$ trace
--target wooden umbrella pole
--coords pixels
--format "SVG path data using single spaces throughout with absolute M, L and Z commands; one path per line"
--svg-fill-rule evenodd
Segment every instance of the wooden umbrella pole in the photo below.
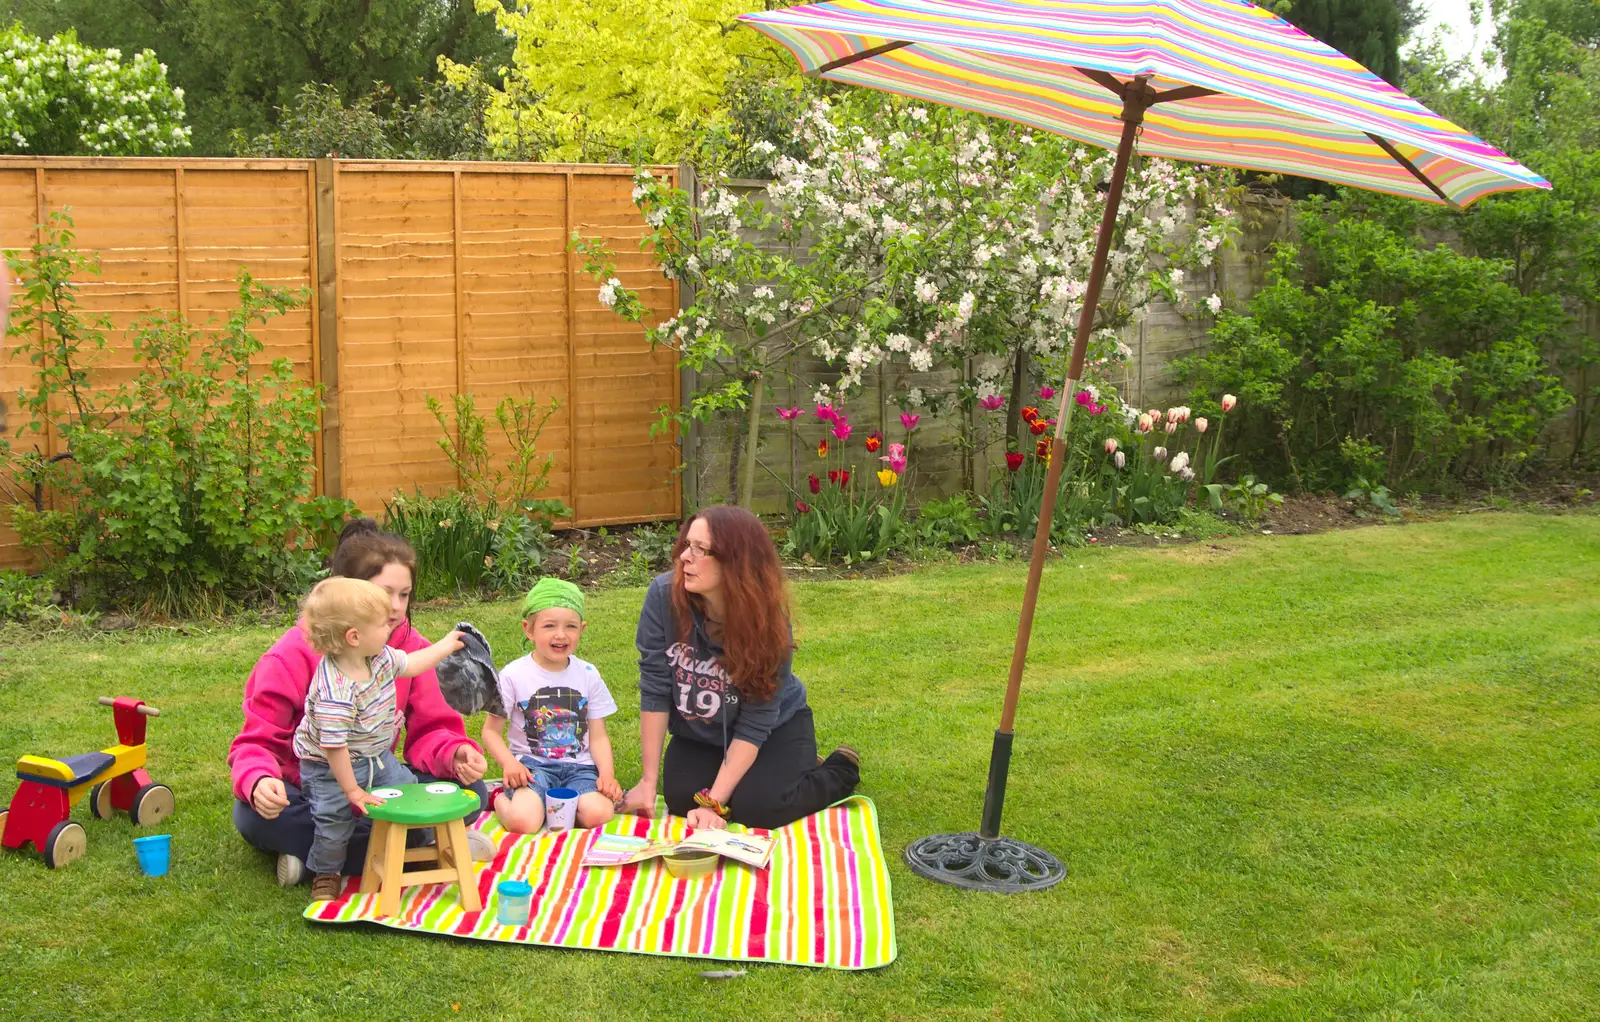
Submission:
M 998 838 L 1013 735 L 1013 725 L 1052 525 L 1056 499 L 1066 455 L 1065 441 L 1097 308 L 1134 143 L 1145 113 L 1156 93 L 1141 76 L 1123 85 L 1122 131 L 1090 271 L 1062 398 L 1031 556 L 1029 570 L 999 727 L 995 735 L 980 831 L 984 838 Z

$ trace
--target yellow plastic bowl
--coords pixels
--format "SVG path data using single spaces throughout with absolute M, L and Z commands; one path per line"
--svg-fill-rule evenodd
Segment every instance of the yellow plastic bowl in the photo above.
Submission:
M 707 876 L 716 869 L 718 854 L 707 851 L 687 851 L 662 856 L 669 873 L 675 877 L 687 879 Z

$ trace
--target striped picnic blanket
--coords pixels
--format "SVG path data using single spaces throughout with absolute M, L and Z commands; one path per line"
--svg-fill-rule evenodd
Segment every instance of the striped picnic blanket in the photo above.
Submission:
M 454 885 L 422 885 L 404 890 L 396 916 L 374 919 L 377 896 L 357 893 L 359 878 L 348 878 L 339 898 L 307 907 L 305 918 L 326 923 L 375 922 L 386 926 L 484 940 L 740 961 L 759 961 L 853 970 L 878 968 L 892 963 L 897 953 L 889 877 L 872 800 L 857 795 L 771 834 L 775 844 L 769 869 L 758 871 L 725 859 L 714 875 L 686 880 L 671 877 L 659 859 L 615 867 L 581 867 L 582 856 L 601 832 L 676 839 L 686 833 L 683 819 L 618 817 L 599 830 L 516 836 L 501 829 L 491 813 L 475 824 L 498 843 L 496 858 L 479 866 L 478 883 L 485 907 L 481 913 L 462 912 Z M 495 920 L 497 882 L 509 879 L 527 880 L 534 887 L 532 916 L 525 927 L 502 926 Z

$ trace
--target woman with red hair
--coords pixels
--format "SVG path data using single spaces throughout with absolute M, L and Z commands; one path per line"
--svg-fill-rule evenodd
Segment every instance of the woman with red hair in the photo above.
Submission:
M 728 820 L 767 830 L 780 827 L 820 810 L 852 793 L 859 782 L 859 755 L 843 745 L 823 760 L 818 759 L 813 719 L 803 684 L 791 671 L 793 643 L 785 581 L 778 555 L 762 522 L 747 510 L 723 504 L 706 508 L 686 521 L 674 546 L 674 568 L 654 579 L 644 602 L 636 638 L 640 661 L 642 780 L 626 794 L 623 809 L 649 816 L 661 788 L 670 814 L 685 816 L 694 827 L 723 828 Z M 666 734 L 673 736 L 662 757 Z

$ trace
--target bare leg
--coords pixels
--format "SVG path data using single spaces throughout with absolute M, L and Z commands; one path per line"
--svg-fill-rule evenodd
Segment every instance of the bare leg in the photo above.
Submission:
M 543 827 L 545 814 L 543 800 L 531 787 L 524 786 L 513 790 L 510 794 L 501 793 L 496 796 L 494 808 L 497 817 L 504 828 L 512 833 L 529 834 L 538 832 Z
M 613 801 L 597 792 L 589 792 L 580 796 L 577 803 L 576 819 L 578 828 L 591 828 L 601 826 L 614 817 L 615 809 Z

